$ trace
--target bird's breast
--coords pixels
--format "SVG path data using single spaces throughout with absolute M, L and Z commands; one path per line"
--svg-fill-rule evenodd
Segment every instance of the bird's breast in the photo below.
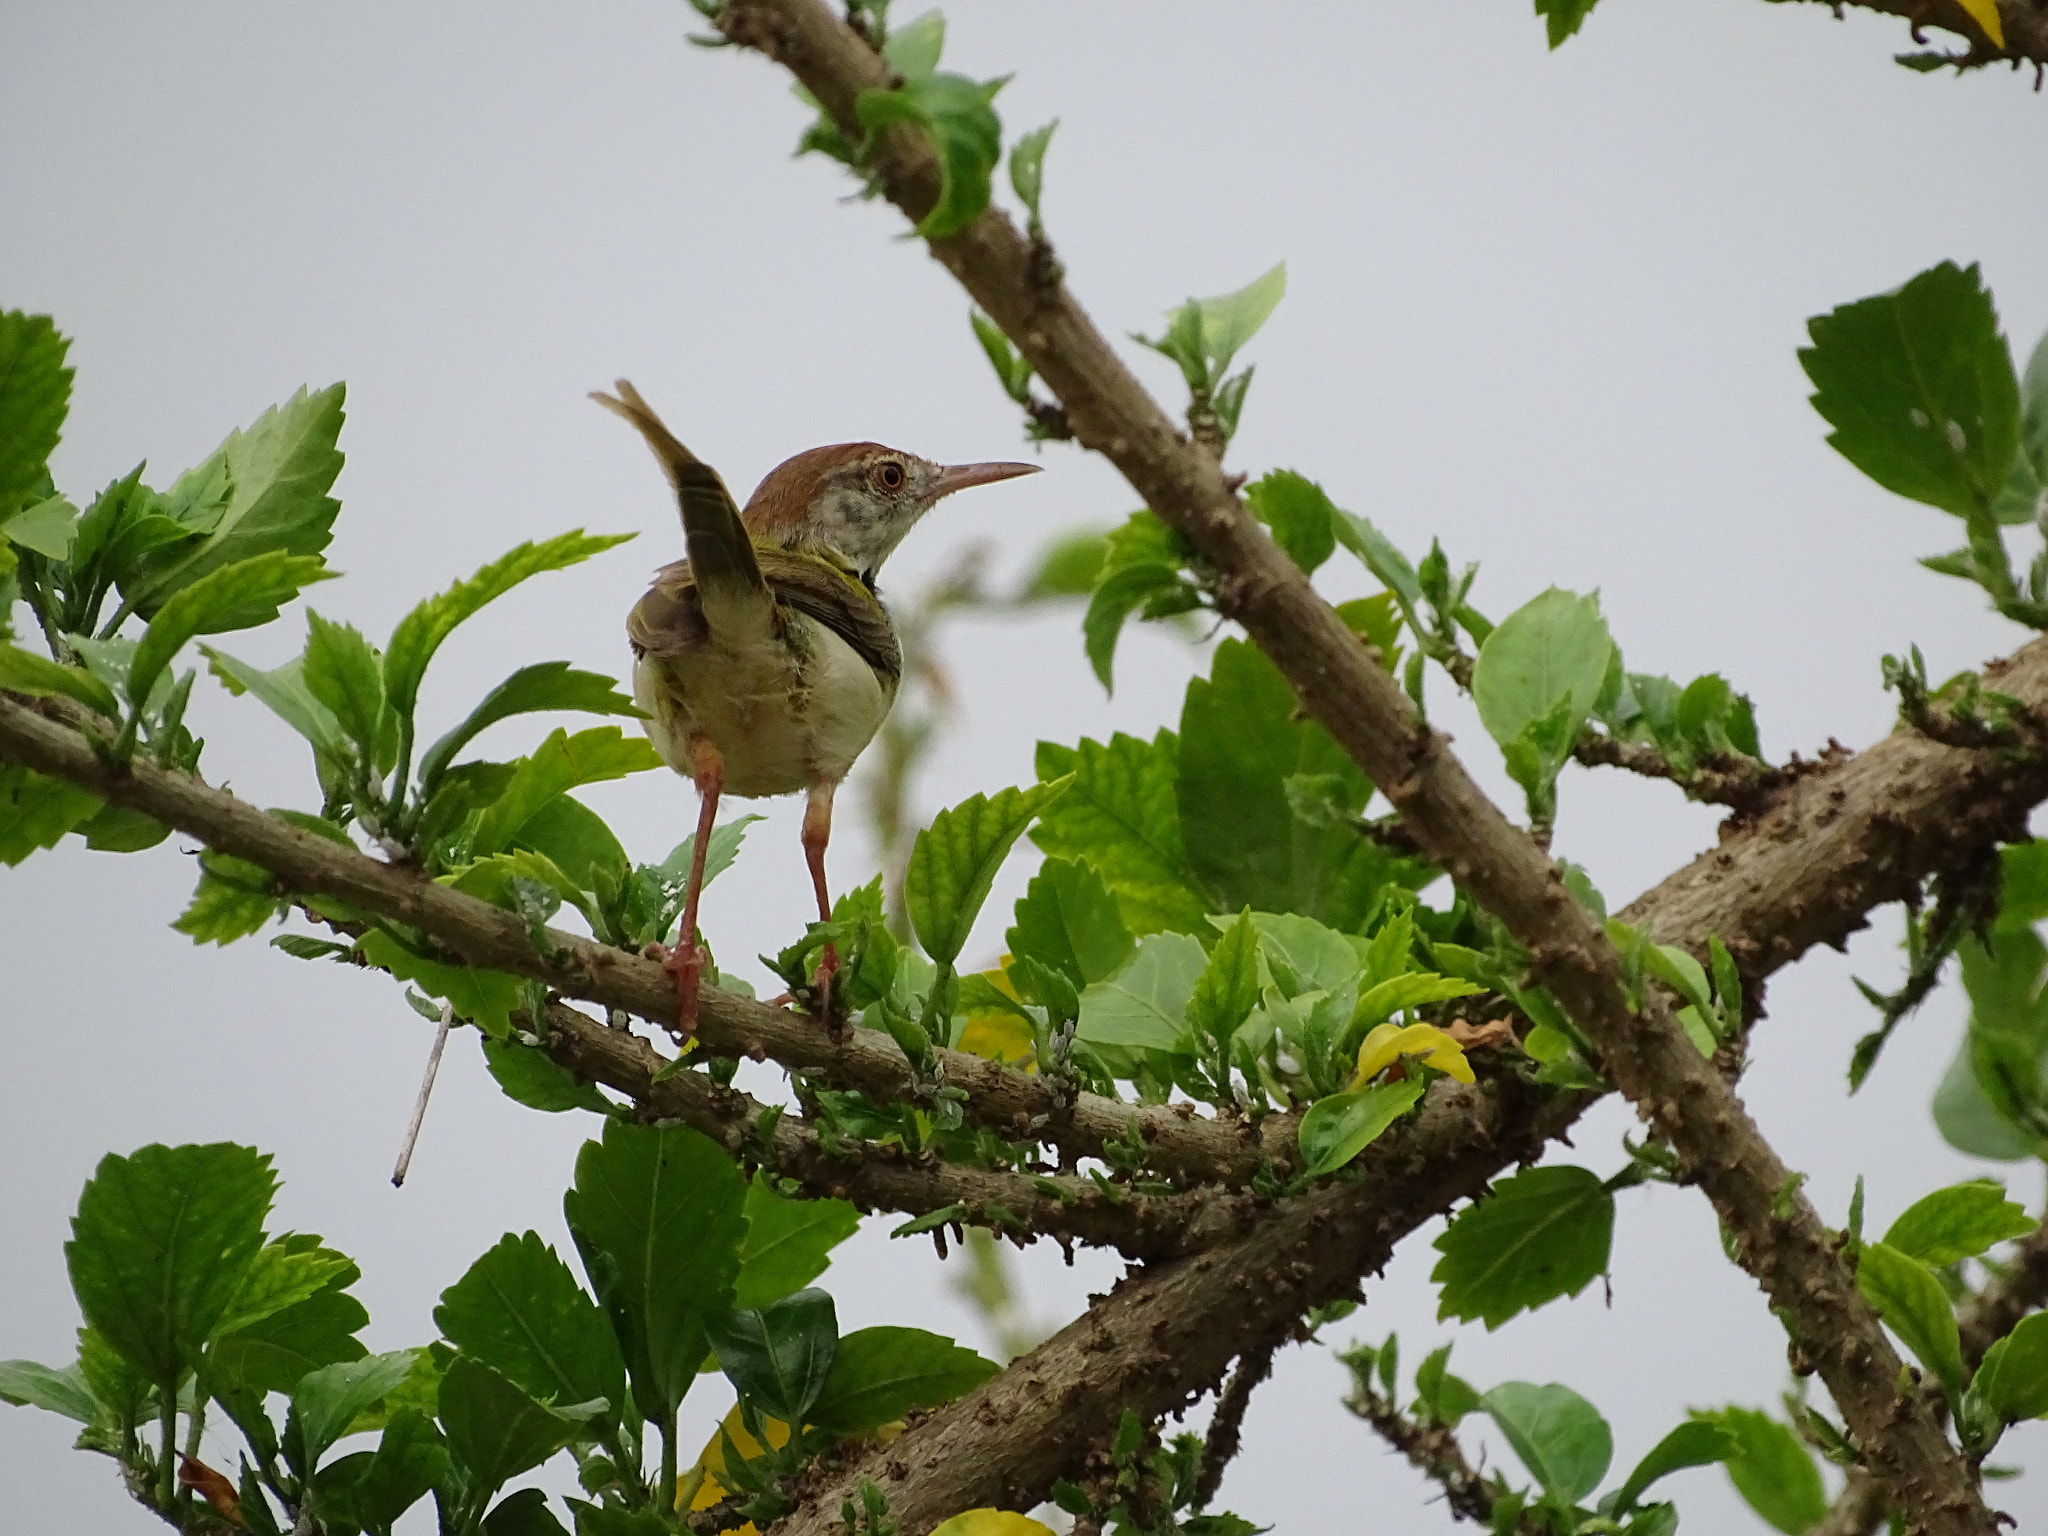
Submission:
M 724 759 L 726 791 L 743 796 L 773 796 L 843 779 L 879 728 L 894 698 L 894 678 L 885 681 L 837 632 L 801 613 L 787 608 L 779 637 L 737 645 L 712 635 L 683 654 L 642 656 L 635 667 L 635 700 L 647 714 L 647 735 L 667 763 L 679 773 L 691 773 L 690 741 L 707 738 Z

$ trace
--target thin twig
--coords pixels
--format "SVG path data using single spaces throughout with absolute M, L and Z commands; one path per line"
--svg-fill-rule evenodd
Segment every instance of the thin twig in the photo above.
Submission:
M 417 1098 L 391 1181 L 395 1187 L 402 1187 L 413 1155 L 454 1017 L 452 1005 L 444 1003 Z
M 1203 1510 L 1217 1494 L 1226 1466 L 1239 1450 L 1243 1419 L 1255 1390 L 1270 1376 L 1278 1344 L 1269 1342 L 1249 1347 L 1240 1358 L 1228 1384 L 1219 1399 L 1205 1439 L 1201 1467 L 1191 1506 Z
M 1362 1373 L 1354 1373 L 1354 1390 L 1344 1399 L 1345 1407 L 1443 1490 L 1445 1499 L 1456 1518 L 1491 1527 L 1502 1490 L 1478 1470 L 1466 1456 L 1452 1428 L 1442 1424 L 1425 1423 L 1401 1413 L 1394 1401 L 1374 1391 Z M 1533 1536 L 1548 1531 L 1548 1525 L 1533 1519 L 1517 1519 L 1511 1530 Z

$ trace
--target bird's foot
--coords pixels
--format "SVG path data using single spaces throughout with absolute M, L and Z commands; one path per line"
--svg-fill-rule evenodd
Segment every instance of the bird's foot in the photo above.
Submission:
M 670 1033 L 680 1042 L 691 1038 L 696 1032 L 700 983 L 707 956 L 703 948 L 693 940 L 688 946 L 679 945 L 672 949 L 656 944 L 648 944 L 645 951 L 647 958 L 658 960 L 676 983 L 679 1016 Z
M 846 1034 L 847 1026 L 842 1010 L 836 1009 L 833 984 L 839 965 L 836 947 L 828 942 L 823 949 L 812 981 L 813 1013 L 826 1024 L 828 1032 L 835 1040 Z

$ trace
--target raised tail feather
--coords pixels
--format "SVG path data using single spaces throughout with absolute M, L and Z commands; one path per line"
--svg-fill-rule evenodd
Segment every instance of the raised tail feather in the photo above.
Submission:
M 717 472 L 695 456 L 669 431 L 628 380 L 615 381 L 616 396 L 594 391 L 590 397 L 637 428 L 656 456 L 676 490 L 692 576 L 704 601 L 706 615 L 713 632 L 766 618 L 771 609 L 766 582 L 738 508 Z

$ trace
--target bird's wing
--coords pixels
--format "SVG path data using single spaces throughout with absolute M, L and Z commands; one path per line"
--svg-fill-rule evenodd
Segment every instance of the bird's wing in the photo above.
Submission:
M 593 391 L 592 398 L 636 427 L 660 461 L 677 494 L 691 571 L 699 595 L 701 615 L 721 634 L 760 626 L 770 616 L 766 584 L 737 505 L 716 471 L 693 455 L 663 424 L 628 380 L 616 380 L 617 397 Z
M 901 653 L 894 626 L 883 606 L 858 579 L 822 557 L 757 545 L 753 551 L 777 608 L 800 612 L 835 633 L 869 665 L 892 691 L 902 671 Z M 661 657 L 688 655 L 707 642 L 712 633 L 690 562 L 676 562 L 657 573 L 656 581 L 628 615 L 628 635 L 639 654 Z
M 755 554 L 778 604 L 802 613 L 835 633 L 872 667 L 892 694 L 902 671 L 901 651 L 893 623 L 879 599 L 856 577 L 825 557 L 768 546 L 756 546 Z

